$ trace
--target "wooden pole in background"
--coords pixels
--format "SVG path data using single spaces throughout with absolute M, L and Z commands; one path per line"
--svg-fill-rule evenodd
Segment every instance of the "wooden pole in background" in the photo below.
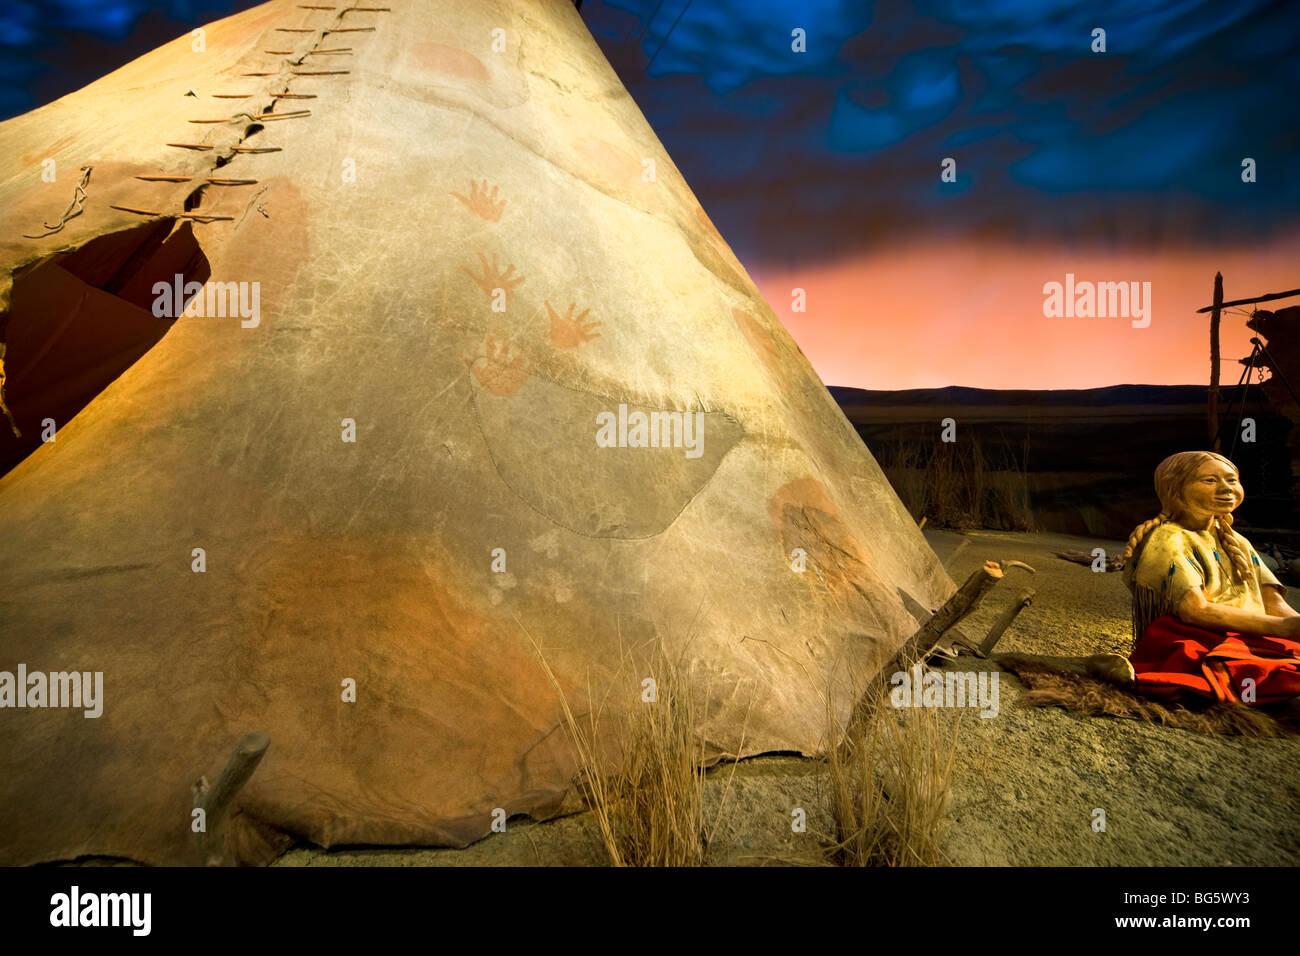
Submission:
M 1223 302 L 1222 274 L 1216 272 L 1214 285 L 1213 302 L 1211 309 L 1210 338 L 1210 350 L 1211 372 L 1209 391 L 1208 418 L 1208 438 L 1213 444 L 1211 451 L 1220 452 L 1220 443 L 1218 435 L 1219 410 L 1220 344 L 1220 319 Z

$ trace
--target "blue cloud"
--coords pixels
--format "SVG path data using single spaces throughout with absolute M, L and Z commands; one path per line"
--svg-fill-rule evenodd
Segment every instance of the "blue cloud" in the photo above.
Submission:
M 1035 151 L 1010 167 L 1013 177 L 1024 183 L 1042 190 L 1061 191 L 1108 189 L 1161 189 L 1172 183 L 1184 182 L 1203 168 L 1208 157 L 1214 154 L 1226 131 L 1204 122 L 1204 112 L 1194 103 L 1146 114 L 1130 125 L 1097 133 L 1077 127 L 1066 137 L 1043 141 Z
M 1246 228 L 1257 234 L 1295 224 L 1300 215 L 1300 186 L 1290 175 L 1300 149 L 1288 117 L 1300 82 L 1300 4 L 1261 0 L 1107 0 L 1087 5 L 1071 0 L 906 0 L 880 6 L 870 0 L 585 0 L 581 13 L 629 90 L 722 231 L 743 255 L 794 257 L 847 252 L 868 237 L 964 228 L 985 235 L 1073 234 L 1133 238 L 1175 206 L 1180 224 L 1204 242 Z M 10 116 L 83 85 L 200 23 L 257 4 L 253 0 L 0 0 L 0 42 L 5 54 L 0 109 Z M 1236 170 L 1246 154 L 1260 160 L 1260 182 L 1244 190 Z M 959 159 L 958 183 L 938 183 L 938 161 L 949 154 Z M 1107 30 L 1107 54 L 1090 52 L 1093 28 Z M 807 53 L 791 51 L 791 30 L 806 30 Z
M 759 78 L 819 71 L 834 61 L 845 39 L 867 28 L 871 19 L 871 4 L 853 0 L 806 0 L 797 4 L 784 0 L 747 0 L 743 2 L 714 2 L 710 0 L 666 0 L 661 4 L 624 2 L 610 4 L 648 18 L 655 11 L 638 44 L 645 57 L 654 57 L 648 75 L 658 77 L 681 73 L 698 76 L 715 95 L 724 96 Z M 805 52 L 795 52 L 792 48 L 794 29 L 803 30 Z

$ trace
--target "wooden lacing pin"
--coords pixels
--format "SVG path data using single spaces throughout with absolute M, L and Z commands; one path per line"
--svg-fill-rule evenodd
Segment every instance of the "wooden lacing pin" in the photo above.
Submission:
M 312 115 L 310 110 L 297 110 L 297 111 L 273 113 L 265 113 L 257 115 L 252 118 L 256 121 L 288 119 L 293 118 L 301 118 Z
M 167 214 L 157 211 L 146 210 L 114 204 L 109 204 L 111 208 L 130 213 L 149 216 L 156 216 L 161 217 Z
M 257 147 L 231 146 L 231 150 L 238 153 L 266 153 L 282 151 L 282 147 Z
M 345 8 L 343 12 L 391 12 L 391 8 L 387 7 L 351 7 L 349 8 Z
M 114 204 L 110 204 L 110 208 L 134 214 L 157 217 L 183 218 L 200 222 L 223 221 L 233 221 L 234 216 L 194 213 L 183 213 L 169 214 L 157 211 L 146 210 Z
M 373 32 L 377 29 L 373 27 L 341 28 L 333 28 L 327 29 L 323 32 L 327 34 L 353 32 Z
M 264 53 L 272 55 L 280 55 L 287 56 L 292 55 L 296 52 L 291 50 L 286 51 L 278 50 L 265 50 Z
M 229 122 L 231 118 L 221 118 L 219 119 L 191 119 L 186 122 L 193 124 L 217 124 Z
M 240 74 L 241 76 L 250 77 L 262 77 L 279 75 L 278 72 L 259 72 Z
M 315 29 L 303 28 L 275 28 L 275 32 L 302 33 L 312 33 L 317 32 Z
M 285 92 L 285 93 L 272 94 L 272 99 L 312 99 L 319 97 L 315 94 L 302 94 Z
M 238 186 L 256 184 L 260 181 L 253 179 L 244 179 L 207 177 L 205 181 L 209 184 L 219 186 Z
M 155 182 L 189 182 L 194 177 L 175 175 L 137 175 L 134 178 L 144 181 Z
M 309 76 L 328 75 L 349 74 L 350 70 L 326 70 L 322 71 L 291 71 L 292 75 L 299 76 Z
M 241 99 L 250 98 L 255 94 L 212 94 L 213 98 L 234 99 Z
M 298 4 L 298 7 L 303 9 L 324 10 L 334 10 L 338 8 L 332 6 Z
M 210 145 L 177 143 L 166 143 L 165 145 L 169 147 L 181 148 L 199 151 L 211 151 L 214 147 Z

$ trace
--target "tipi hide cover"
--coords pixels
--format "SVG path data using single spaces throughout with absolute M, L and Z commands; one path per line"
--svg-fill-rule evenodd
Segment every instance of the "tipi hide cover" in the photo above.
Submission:
M 264 730 L 272 743 L 234 807 L 228 858 L 265 863 L 293 837 L 319 844 L 461 845 L 489 834 L 494 809 L 543 817 L 559 812 L 577 767 L 556 691 L 540 665 L 539 647 L 574 709 L 639 706 L 628 650 L 661 638 L 690 670 L 711 756 L 825 749 L 827 687 L 880 667 L 953 586 L 869 453 L 706 214 L 568 0 L 394 0 L 350 6 L 272 1 L 172 41 L 72 95 L 0 125 L 0 297 L 5 409 L 0 515 L 0 671 L 13 676 L 0 718 L 0 864 L 24 864 L 102 854 L 159 864 L 195 862 L 192 811 L 197 778 L 213 780 L 244 733 Z M 103 675 L 98 717 L 66 703 L 72 680 L 48 675 Z

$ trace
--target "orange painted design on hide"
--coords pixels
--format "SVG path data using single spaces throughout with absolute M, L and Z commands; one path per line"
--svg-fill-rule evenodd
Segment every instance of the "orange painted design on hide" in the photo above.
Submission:
M 484 178 L 481 183 L 474 181 L 470 182 L 469 197 L 454 191 L 450 192 L 472 212 L 484 219 L 493 222 L 498 222 L 506 205 L 506 201 L 497 199 L 498 187 L 494 185 L 489 189 L 489 182 Z
M 561 317 L 547 300 L 545 304 L 550 318 L 551 327 L 550 334 L 551 341 L 554 346 L 565 349 L 572 348 L 598 337 L 600 333 L 591 331 L 603 323 L 597 321 L 585 322 L 583 318 L 589 314 L 590 309 L 586 309 L 574 318 L 573 313 L 576 303 L 571 303 L 565 315 Z
M 472 372 L 484 389 L 497 396 L 508 397 L 516 393 L 531 374 L 532 367 L 525 353 L 513 350 L 510 339 L 498 341 L 488 334 L 485 343 L 486 359 L 476 358 L 470 362 Z
M 417 62 L 433 71 L 448 74 L 476 82 L 485 83 L 489 81 L 489 72 L 481 60 L 472 54 L 454 47 L 437 43 L 423 43 L 415 46 L 412 52 Z
M 777 344 L 768 332 L 752 315 L 738 308 L 733 308 L 732 312 L 734 320 L 755 353 L 769 370 L 779 375 L 781 374 L 780 354 Z
M 502 289 L 508 306 L 514 291 L 514 287 L 526 280 L 523 275 L 513 276 L 515 266 L 511 264 L 502 272 L 495 253 L 492 254 L 491 262 L 480 252 L 476 252 L 483 269 L 482 276 L 476 276 L 469 270 L 462 267 L 462 271 L 466 272 L 484 292 L 490 300 L 494 298 L 495 290 Z
M 768 514 L 779 532 L 784 553 L 788 558 L 795 548 L 801 548 L 806 553 L 807 571 L 832 588 L 838 589 L 863 576 L 866 564 L 862 550 L 841 518 L 838 510 L 822 483 L 812 478 L 802 478 L 786 483 L 768 501 Z
M 642 163 L 626 151 L 603 139 L 584 137 L 574 142 L 574 149 L 588 165 L 588 172 L 603 172 L 607 180 L 616 185 L 627 187 L 635 187 L 641 185 Z

